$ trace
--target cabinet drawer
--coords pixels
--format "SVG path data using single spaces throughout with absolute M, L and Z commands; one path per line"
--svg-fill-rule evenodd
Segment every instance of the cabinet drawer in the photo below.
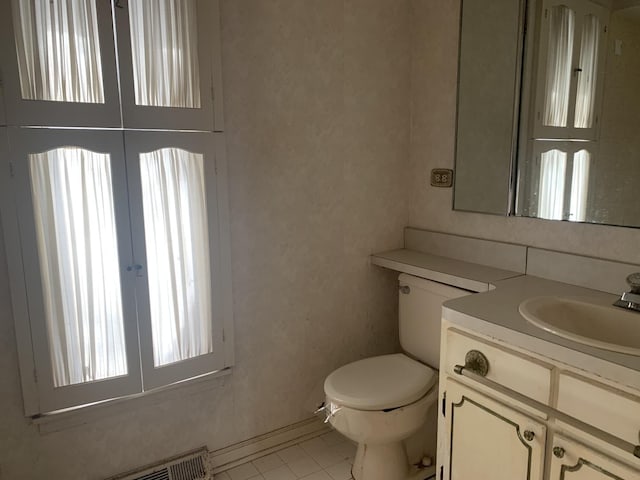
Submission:
M 559 377 L 558 403 L 557 409 L 571 416 L 633 444 L 638 444 L 640 432 L 640 398 L 612 388 L 605 385 L 583 379 L 568 373 L 562 372 Z
M 553 454 L 551 458 L 549 478 L 553 480 L 560 479 L 565 479 L 569 480 L 573 478 L 607 480 L 613 479 L 620 480 L 637 480 L 640 476 L 640 472 L 631 465 L 627 465 L 607 456 L 602 452 L 572 440 L 562 435 L 553 434 L 550 450 Z
M 551 388 L 551 366 L 531 358 L 522 356 L 518 353 L 491 345 L 479 339 L 467 335 L 454 329 L 449 329 L 445 335 L 446 349 L 443 368 L 450 376 L 459 377 L 454 371 L 455 365 L 465 365 L 465 355 L 471 350 L 478 350 L 488 359 L 489 368 L 486 378 L 503 386 L 509 388 L 543 404 L 549 405 Z

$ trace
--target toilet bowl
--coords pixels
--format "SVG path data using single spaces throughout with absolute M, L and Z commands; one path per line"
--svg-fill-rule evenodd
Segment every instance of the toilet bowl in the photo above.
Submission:
M 330 423 L 337 431 L 358 444 L 357 452 L 352 472 L 355 480 L 406 480 L 412 476 L 403 441 L 419 430 L 424 423 L 428 412 L 437 400 L 437 375 L 435 371 L 403 354 L 394 354 L 369 358 L 346 365 L 333 372 L 325 381 L 326 407 Z
M 432 409 L 437 399 L 437 372 L 434 368 L 439 367 L 439 350 L 441 309 L 443 301 L 470 294 L 469 292 L 402 273 L 399 278 L 399 321 L 400 343 L 405 353 L 377 356 L 356 361 L 339 368 L 327 377 L 324 384 L 326 399 L 324 408 L 329 422 L 337 431 L 358 444 L 357 452 L 352 471 L 354 480 L 415 480 L 425 478 L 424 471 L 416 471 L 410 464 L 405 447 L 405 440 L 413 435 L 422 436 L 422 432 L 417 433 L 426 423 L 429 415 L 435 415 Z

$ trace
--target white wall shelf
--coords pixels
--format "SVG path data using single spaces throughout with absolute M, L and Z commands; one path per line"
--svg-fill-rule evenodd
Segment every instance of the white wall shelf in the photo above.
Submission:
M 423 253 L 407 249 L 400 249 L 371 255 L 371 263 L 375 265 L 457 287 L 474 292 L 485 292 L 493 289 L 493 282 L 519 276 L 523 273 L 490 267 L 473 263 L 440 256 Z

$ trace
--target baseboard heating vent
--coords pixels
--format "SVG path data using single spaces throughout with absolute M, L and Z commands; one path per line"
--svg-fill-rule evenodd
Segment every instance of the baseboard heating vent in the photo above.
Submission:
M 213 475 L 209 473 L 208 462 L 208 451 L 204 446 L 203 448 L 170 458 L 158 463 L 152 465 L 148 465 L 135 470 L 107 479 L 108 480 L 212 480 Z

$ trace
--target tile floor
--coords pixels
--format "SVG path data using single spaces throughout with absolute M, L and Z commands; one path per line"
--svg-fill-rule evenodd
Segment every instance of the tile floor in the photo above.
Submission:
M 356 445 L 347 440 L 337 432 L 333 431 L 233 468 L 216 475 L 213 480 L 351 480 L 351 469 L 356 450 Z

